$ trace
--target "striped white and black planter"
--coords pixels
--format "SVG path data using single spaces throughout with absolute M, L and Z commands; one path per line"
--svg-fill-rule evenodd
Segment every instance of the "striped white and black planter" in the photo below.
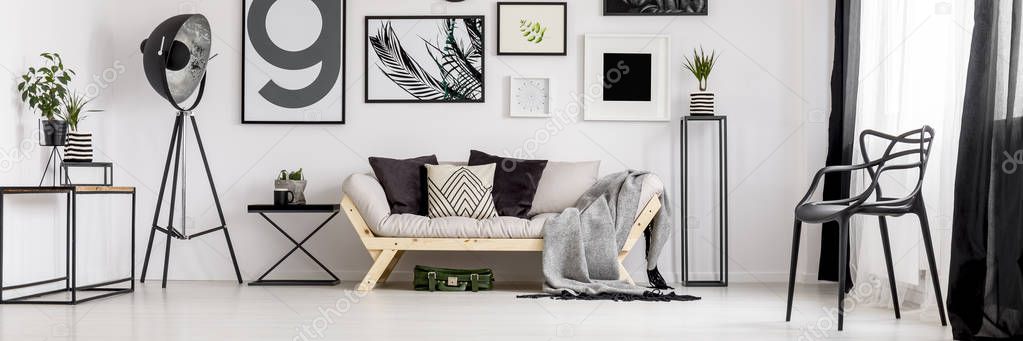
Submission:
M 82 132 L 69 132 L 67 135 L 67 142 L 64 148 L 64 161 L 69 162 L 92 162 L 93 158 L 92 139 L 92 133 Z
M 694 92 L 690 94 L 690 115 L 714 115 L 714 93 L 710 92 Z

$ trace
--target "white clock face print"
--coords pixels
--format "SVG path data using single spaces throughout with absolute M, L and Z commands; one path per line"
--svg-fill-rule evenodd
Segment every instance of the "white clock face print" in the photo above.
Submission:
M 512 116 L 531 117 L 545 117 L 549 116 L 550 102 L 550 80 L 546 78 L 512 78 L 510 92 L 510 112 Z

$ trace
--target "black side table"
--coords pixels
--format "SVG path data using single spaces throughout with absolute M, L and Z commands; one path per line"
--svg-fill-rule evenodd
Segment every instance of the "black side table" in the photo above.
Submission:
M 682 231 L 681 235 L 683 260 L 682 265 L 682 285 L 689 287 L 724 287 L 728 285 L 728 198 L 727 175 L 727 117 L 718 115 L 697 116 L 691 115 L 682 117 L 681 124 L 682 162 L 681 170 L 682 198 L 681 210 L 682 214 Z M 693 122 L 709 122 L 717 124 L 719 143 L 718 167 L 719 171 L 719 195 L 720 201 L 718 205 L 719 217 L 719 243 L 718 247 L 719 267 L 719 273 L 716 280 L 689 280 L 689 271 L 688 219 L 687 210 L 688 201 L 687 190 L 687 183 L 689 160 L 689 145 L 687 140 L 689 125 Z
M 259 286 L 314 285 L 334 286 L 340 283 L 340 279 L 307 250 L 302 245 L 327 225 L 340 211 L 340 204 L 305 204 L 301 205 L 286 205 L 282 206 L 272 205 L 248 205 L 248 213 L 257 213 L 295 245 L 295 246 L 255 281 L 249 283 L 250 286 Z M 312 260 L 323 270 L 334 279 L 328 280 L 275 280 L 264 279 L 286 259 L 293 254 L 296 250 L 300 250 Z M 304 213 L 327 213 L 331 215 L 325 220 L 308 235 L 299 242 L 286 232 L 276 223 L 268 217 L 267 213 L 287 214 Z
M 45 186 L 41 187 L 0 187 L 0 250 L 3 250 L 3 232 L 5 227 L 3 222 L 5 197 L 13 195 L 58 194 L 66 196 L 67 213 L 66 263 L 65 274 L 61 277 L 8 286 L 0 288 L 0 304 L 54 304 L 73 305 L 84 302 L 134 291 L 135 261 L 134 235 L 135 221 L 135 202 L 136 192 L 134 187 L 90 186 Z M 129 229 L 131 249 L 131 272 L 129 277 L 84 285 L 78 284 L 77 243 L 77 207 L 78 197 L 84 195 L 126 195 L 131 197 L 131 225 Z M 3 298 L 4 291 L 34 287 L 64 281 L 63 288 L 11 298 Z M 36 300 L 42 297 L 65 293 L 69 294 L 66 300 Z M 0 251 L 0 284 L 3 279 L 3 255 Z M 80 297 L 81 292 L 101 292 L 88 297 Z M 121 283 L 127 283 L 129 287 L 110 287 Z
M 60 177 L 61 185 L 94 186 L 113 186 L 113 162 L 68 162 L 66 161 L 61 163 L 60 170 L 61 175 Z M 101 168 L 103 171 L 103 181 L 100 183 L 75 183 L 70 179 L 69 170 L 73 168 Z

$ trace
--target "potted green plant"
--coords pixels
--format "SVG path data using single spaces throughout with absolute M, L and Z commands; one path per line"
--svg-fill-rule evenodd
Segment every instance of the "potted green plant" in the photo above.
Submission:
M 64 162 L 91 162 L 93 157 L 92 142 L 92 133 L 79 130 L 80 123 L 88 117 L 87 113 L 98 112 L 103 110 L 92 110 L 86 109 L 87 105 L 94 100 L 76 92 L 65 97 L 62 101 L 63 111 L 58 116 L 65 121 L 70 131 L 67 135 L 67 142 L 65 148 Z
M 34 111 L 41 115 L 40 123 L 41 135 L 40 144 L 44 146 L 59 146 L 65 143 L 68 126 L 65 121 L 56 119 L 61 110 L 62 102 L 68 95 L 67 87 L 75 73 L 73 70 L 65 68 L 60 55 L 56 53 L 43 53 L 39 55 L 46 60 L 43 66 L 35 67 L 30 67 L 26 73 L 22 75 L 17 87 L 21 99 Z
M 702 47 L 698 51 L 694 48 L 692 59 L 685 57 L 683 67 L 694 75 L 698 82 L 699 91 L 690 93 L 690 115 L 714 115 L 714 101 L 715 96 L 713 92 L 707 91 L 708 85 L 708 78 L 716 62 L 717 56 L 713 50 L 709 55 L 705 53 Z
M 299 170 L 290 172 L 285 170 L 281 170 L 278 177 L 275 182 L 275 188 L 281 188 L 288 189 L 294 195 L 294 199 L 293 203 L 298 204 L 305 204 L 306 202 L 304 195 L 304 189 L 306 188 L 307 182 L 304 176 L 302 167 Z

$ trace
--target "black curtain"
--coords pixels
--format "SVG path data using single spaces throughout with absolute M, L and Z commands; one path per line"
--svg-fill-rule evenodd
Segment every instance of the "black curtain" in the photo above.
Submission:
M 964 103 L 956 178 L 948 300 L 949 315 L 956 340 L 1023 339 L 1023 223 L 1023 101 L 1015 96 L 1020 89 L 1020 48 L 1021 0 L 1003 1 L 975 0 L 975 21 Z
M 829 139 L 826 166 L 852 164 L 854 143 L 859 55 L 858 41 L 859 37 L 860 5 L 858 0 L 836 0 L 834 57 L 831 81 L 831 112 L 829 118 Z M 820 258 L 818 276 L 818 280 L 838 281 L 839 244 L 838 225 L 835 221 L 823 224 Z M 828 200 L 848 198 L 850 194 L 850 174 L 846 172 L 825 174 L 823 189 L 823 199 Z M 851 278 L 848 282 L 848 288 L 853 287 Z

